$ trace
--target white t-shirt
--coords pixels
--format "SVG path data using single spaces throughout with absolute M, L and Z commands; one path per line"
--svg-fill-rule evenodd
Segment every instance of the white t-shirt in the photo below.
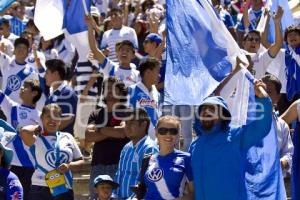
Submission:
M 138 42 L 136 33 L 134 29 L 130 27 L 124 26 L 123 25 L 121 29 L 112 29 L 104 32 L 100 47 L 102 49 L 108 48 L 110 52 L 108 56 L 108 58 L 115 62 L 118 62 L 116 55 L 115 47 L 116 43 L 126 40 L 127 40 L 131 41 L 136 49 L 138 48 Z
M 60 151 L 60 164 L 65 163 L 69 163 L 75 160 L 82 158 L 82 155 L 78 146 L 74 138 L 71 134 L 64 132 L 59 132 L 59 139 L 57 140 L 57 137 L 52 135 L 51 136 L 41 136 L 37 137 L 36 142 L 29 148 L 35 148 L 35 154 L 38 164 L 45 169 L 49 171 L 56 169 L 55 165 L 56 159 L 56 154 L 55 145 L 56 141 L 58 141 Z M 32 185 L 43 186 L 47 186 L 45 179 L 45 173 L 39 168 L 37 168 L 34 173 L 32 177 Z M 43 141 L 42 137 L 50 144 L 52 148 L 48 149 Z M 71 186 L 68 184 L 69 188 Z
M 260 79 L 264 76 L 267 71 L 267 68 L 272 61 L 273 59 L 269 54 L 268 50 L 266 48 L 266 50 L 259 53 L 257 53 L 252 56 L 251 56 L 253 63 L 253 68 L 255 71 L 255 78 Z
M 122 80 L 127 87 L 134 84 L 138 83 L 141 80 L 139 71 L 133 68 L 125 68 L 107 58 L 106 57 L 103 63 L 99 65 L 99 71 L 104 73 L 104 74 L 106 77 L 111 76 L 115 76 Z

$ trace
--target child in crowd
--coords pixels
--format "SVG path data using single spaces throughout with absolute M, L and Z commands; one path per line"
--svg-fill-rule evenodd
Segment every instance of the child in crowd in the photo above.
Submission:
M 108 175 L 99 175 L 94 179 L 94 183 L 96 194 L 97 192 L 97 198 L 94 200 L 108 200 L 113 199 L 112 194 L 112 190 L 118 188 L 119 186 L 119 184 L 113 181 L 113 179 Z

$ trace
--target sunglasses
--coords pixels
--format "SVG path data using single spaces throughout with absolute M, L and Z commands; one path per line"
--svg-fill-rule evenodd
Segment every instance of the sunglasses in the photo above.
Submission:
M 158 133 L 158 134 L 163 135 L 167 135 L 168 132 L 170 135 L 177 135 L 179 131 L 178 128 L 169 128 L 161 127 L 157 129 Z
M 249 37 L 248 36 L 247 41 L 254 42 L 252 41 L 259 42 L 261 41 L 260 38 L 253 38 Z

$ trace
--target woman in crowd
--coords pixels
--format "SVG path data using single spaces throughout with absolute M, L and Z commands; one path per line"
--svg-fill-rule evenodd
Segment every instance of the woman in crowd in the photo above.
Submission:
M 33 125 L 26 126 L 21 129 L 20 136 L 26 145 L 30 146 L 30 150 L 36 163 L 36 169 L 32 177 L 32 186 L 29 195 L 29 199 L 34 200 L 73 200 L 74 198 L 72 187 L 72 177 L 71 170 L 77 167 L 83 163 L 82 156 L 78 146 L 72 135 L 68 133 L 58 131 L 61 121 L 61 108 L 56 104 L 49 104 L 44 106 L 41 117 L 43 126 L 43 132 L 39 126 Z
M 159 147 L 159 153 L 155 154 L 150 157 L 148 167 L 145 174 L 144 179 L 147 190 L 145 197 L 145 199 L 161 200 L 163 199 L 167 200 L 176 199 L 193 199 L 193 182 L 191 169 L 190 164 L 190 154 L 176 149 L 174 147 L 178 142 L 179 138 L 180 128 L 180 122 L 178 118 L 173 116 L 162 116 L 158 121 L 156 131 L 156 136 L 158 141 Z M 185 187 L 187 185 L 188 193 L 184 195 Z

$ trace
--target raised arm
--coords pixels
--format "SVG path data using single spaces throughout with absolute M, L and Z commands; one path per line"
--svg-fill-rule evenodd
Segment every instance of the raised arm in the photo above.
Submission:
M 93 20 L 91 16 L 86 16 L 85 19 L 86 23 L 88 27 L 88 37 L 90 48 L 93 54 L 93 58 L 95 59 L 101 64 L 103 63 L 106 57 L 102 52 L 97 46 L 96 44 L 96 40 L 94 35 Z
M 271 45 L 268 40 L 269 28 L 268 24 L 269 24 L 270 19 L 269 10 L 265 8 L 264 12 L 263 14 L 266 19 L 266 20 L 263 32 L 261 34 L 261 42 L 264 47 L 268 49 L 269 49 Z
M 268 51 L 270 56 L 272 57 L 276 57 L 277 54 L 281 48 L 283 43 L 283 38 L 281 28 L 281 20 L 283 15 L 283 11 L 282 7 L 279 6 L 275 15 L 273 18 L 274 23 L 275 27 L 275 43 L 273 43 L 270 47 Z
M 288 124 L 291 124 L 294 120 L 298 119 L 298 110 L 297 108 L 300 101 L 300 100 L 298 100 L 293 103 L 292 104 L 280 117 Z
M 259 88 L 265 85 L 260 81 L 256 81 L 255 85 L 256 103 L 257 103 L 256 108 L 256 119 L 248 124 L 241 127 L 241 147 L 244 149 L 248 149 L 259 142 L 260 141 L 268 134 L 271 128 L 272 120 L 272 104 L 270 98 L 265 94 L 260 91 Z

